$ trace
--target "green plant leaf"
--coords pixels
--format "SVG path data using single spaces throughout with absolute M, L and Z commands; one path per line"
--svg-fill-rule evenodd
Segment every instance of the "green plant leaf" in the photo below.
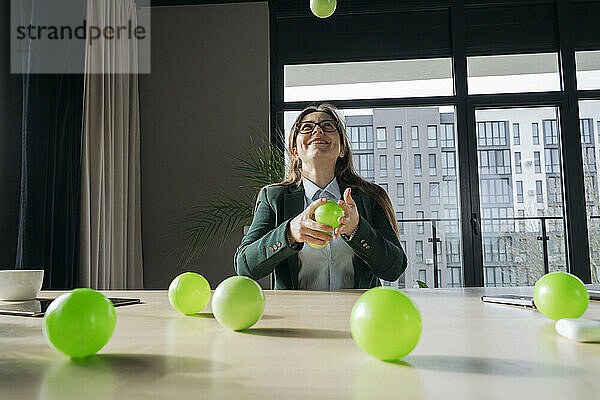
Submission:
M 418 284 L 419 288 L 428 288 L 428 286 L 425 282 L 418 280 L 414 280 L 414 282 L 416 282 Z

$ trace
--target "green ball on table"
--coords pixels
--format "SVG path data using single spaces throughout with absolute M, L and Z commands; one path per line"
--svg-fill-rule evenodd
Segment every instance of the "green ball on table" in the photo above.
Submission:
M 338 221 L 339 218 L 344 216 L 344 212 L 341 206 L 334 201 L 328 200 L 326 203 L 319 206 L 314 210 L 315 221 L 322 224 L 331 226 L 334 229 L 342 224 Z M 329 241 L 324 245 L 315 245 L 307 243 L 310 247 L 317 249 L 322 248 L 328 245 Z
M 310 9 L 314 15 L 320 18 L 326 18 L 332 15 L 335 11 L 337 4 L 337 0 L 310 0 Z
M 50 346 L 72 358 L 83 358 L 96 354 L 110 339 L 115 329 L 116 323 L 116 313 L 112 302 L 102 294 L 94 290 L 81 288 L 73 290 L 60 296 L 51 303 L 45 313 L 43 324 L 43 333 Z
M 264 311 L 265 305 L 265 297 L 262 289 L 259 284 L 250 278 L 243 276 L 233 276 L 220 283 L 214 292 L 212 303 L 212 310 L 216 320 L 223 326 L 236 331 L 244 330 L 249 328 L 255 324 L 261 317 Z
M 209 303 L 211 295 L 211 288 L 209 283 L 202 275 L 192 272 L 186 272 L 177 276 L 171 283 L 169 287 L 168 294 L 169 302 L 175 310 L 187 315 L 195 314 L 203 310 Z
M 589 294 L 582 281 L 577 277 L 571 274 L 563 272 L 553 272 L 545 275 L 536 282 L 534 289 L 534 304 L 539 311 L 546 316 L 554 320 L 558 320 L 564 318 L 579 318 L 586 311 L 589 301 Z
M 353 307 L 350 318 L 350 325 L 352 336 L 359 347 L 368 354 L 381 360 L 390 361 L 399 359 L 409 354 L 416 346 L 420 338 L 422 330 L 422 322 L 419 310 L 407 295 L 397 290 L 390 288 L 377 287 L 367 291 L 358 298 Z

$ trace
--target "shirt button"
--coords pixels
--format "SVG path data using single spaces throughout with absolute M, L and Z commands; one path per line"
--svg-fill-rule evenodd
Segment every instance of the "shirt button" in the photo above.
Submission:
M 277 246 L 279 247 L 283 244 L 281 242 L 277 242 Z
M 367 250 L 370 249 L 370 246 L 367 245 L 366 248 Z
M 272 249 L 274 248 L 270 246 L 269 249 L 272 253 L 274 249 Z
M 361 243 L 365 243 L 365 239 L 363 239 L 359 242 Z

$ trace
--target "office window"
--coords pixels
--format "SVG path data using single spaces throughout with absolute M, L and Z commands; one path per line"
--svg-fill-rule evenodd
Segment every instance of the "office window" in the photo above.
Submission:
M 402 175 L 402 168 L 401 155 L 394 155 L 394 173 L 396 177 L 401 177 Z
M 418 240 L 416 241 L 415 242 L 415 252 L 416 254 L 415 261 L 419 263 L 423 263 L 423 241 L 419 240 Z
M 532 123 L 532 136 L 534 146 L 539 144 L 539 127 L 538 123 Z
M 424 233 L 424 223 L 422 220 L 424 219 L 424 212 L 422 211 L 417 211 L 416 214 L 416 218 L 422 221 L 416 222 L 418 223 L 417 224 L 417 233 L 422 234 Z
M 523 191 L 523 182 L 521 181 L 516 181 L 516 187 L 517 203 L 522 203 L 524 202 Z
M 514 145 L 520 145 L 520 128 L 518 123 L 514 123 L 513 126 L 513 141 Z
M 431 148 L 437 147 L 437 126 L 433 125 L 429 125 L 427 126 L 428 140 L 428 147 Z
M 402 148 L 402 126 L 396 126 L 395 129 L 395 147 L 398 148 Z
M 515 152 L 515 173 L 517 174 L 521 174 L 522 172 L 522 167 L 521 152 Z
M 543 124 L 544 140 L 545 145 L 558 145 L 558 133 L 557 120 L 543 120 Z
M 387 139 L 386 128 L 384 127 L 379 127 L 376 129 L 377 137 L 377 148 L 380 149 L 385 149 L 387 146 Z
M 536 199 L 537 203 L 543 203 L 542 183 L 542 181 L 540 180 L 536 180 Z
M 399 211 L 400 212 L 396 212 L 396 218 L 398 222 L 398 226 L 399 232 L 400 234 L 404 234 L 404 231 L 403 212 Z
M 413 126 L 411 127 L 411 131 L 412 147 L 414 148 L 418 148 L 419 146 L 419 135 L 418 126 Z
M 486 122 L 477 122 L 477 130 L 478 146 L 503 146 L 507 144 L 508 121 L 488 121 Z
M 413 193 L 414 205 L 421 205 L 421 187 L 420 183 L 413 183 Z
M 456 175 L 455 152 L 442 152 L 442 175 L 445 176 L 452 176 Z
M 387 177 L 387 156 L 385 155 L 380 155 L 380 177 Z
M 435 182 L 430 182 L 429 184 L 429 188 L 430 204 L 434 205 L 440 204 L 440 198 L 439 183 Z
M 441 147 L 455 147 L 454 130 L 454 123 L 442 123 L 440 126 L 440 133 Z
M 434 176 L 437 175 L 437 169 L 436 154 L 429 154 L 429 174 L 430 176 Z
M 541 166 L 540 153 L 539 151 L 535 151 L 534 154 L 534 172 L 537 173 L 541 173 Z
M 397 205 L 401 206 L 405 205 L 404 185 L 403 183 L 397 183 Z
M 592 144 L 593 128 L 593 120 L 591 119 L 580 119 L 581 142 L 583 144 Z
M 421 154 L 414 154 L 414 175 L 417 176 L 422 176 L 422 169 L 421 158 Z
M 545 157 L 545 173 L 560 173 L 559 149 L 544 149 Z M 584 159 L 584 166 L 585 164 L 585 157 Z M 536 173 L 537 171 L 537 165 L 536 167 Z M 539 151 L 538 156 L 539 158 Z
M 456 181 L 452 180 L 448 181 L 442 181 L 442 198 L 443 204 L 457 204 L 457 192 Z

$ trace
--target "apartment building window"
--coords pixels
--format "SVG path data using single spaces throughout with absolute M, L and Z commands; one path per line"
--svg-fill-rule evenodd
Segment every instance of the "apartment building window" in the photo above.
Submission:
M 388 191 L 388 183 L 380 183 L 379 185 L 383 188 L 386 193 L 390 193 Z
M 537 173 L 541 173 L 541 166 L 540 153 L 539 151 L 535 151 L 534 154 L 534 172 Z
M 507 135 L 508 127 L 507 129 L 508 122 L 504 121 L 490 121 L 486 122 L 477 122 L 477 128 L 478 146 L 503 146 L 507 144 Z
M 581 141 L 582 144 L 592 144 L 593 126 L 593 120 L 591 119 L 580 119 Z
M 436 176 L 437 174 L 437 169 L 436 154 L 429 154 L 429 175 L 432 176 Z
M 387 156 L 385 155 L 380 155 L 380 177 L 387 177 Z
M 417 219 L 421 221 L 417 222 L 417 233 L 419 234 L 423 234 L 424 232 L 424 221 L 423 223 L 424 217 L 424 212 L 422 211 L 417 211 L 416 214 Z
M 401 177 L 402 175 L 402 168 L 401 155 L 395 155 L 394 158 L 394 173 L 396 177 Z
M 537 123 L 532 123 L 532 138 L 534 146 L 539 144 L 539 124 Z
M 521 232 L 525 231 L 525 220 L 520 220 L 519 223 L 519 229 Z M 524 217 L 525 215 L 525 213 L 523 209 L 521 209 L 517 211 L 518 218 L 519 217 Z
M 583 147 L 582 150 L 584 172 L 587 173 L 592 173 L 596 172 L 596 164 L 595 151 L 595 147 Z
M 537 203 L 543 203 L 542 183 L 542 181 L 540 180 L 536 180 L 536 199 Z
M 352 126 L 348 128 L 350 131 L 350 137 L 352 145 L 353 150 L 373 150 L 373 130 L 372 126 Z
M 549 203 L 557 203 L 562 204 L 562 198 L 560 180 L 558 177 L 547 177 L 547 194 Z
M 454 124 L 450 123 L 442 123 L 440 126 L 440 133 L 441 147 L 455 147 L 454 130 Z
M 398 211 L 400 212 L 396 212 L 396 218 L 398 222 L 398 226 L 399 232 L 400 234 L 404 234 L 404 230 L 403 213 L 402 211 Z
M 514 145 L 520 145 L 520 130 L 519 123 L 514 123 L 513 126 L 513 141 Z
M 373 154 L 355 154 L 354 157 L 354 163 L 358 170 L 359 174 L 365 178 L 374 178 Z
M 460 263 L 460 243 L 458 239 L 446 239 L 446 260 L 447 264 L 456 263 Z
M 545 173 L 560 173 L 559 153 L 559 149 L 544 149 L 545 157 Z
M 402 136 L 403 138 L 402 130 L 402 126 L 396 126 L 395 129 L 395 147 L 398 148 L 402 148 Z
M 479 165 L 481 174 L 511 174 L 510 150 L 484 150 L 482 151 L 478 151 L 479 155 Z
M 405 199 L 404 188 L 404 184 L 402 183 L 397 183 L 397 205 L 401 206 L 405 205 Z
M 517 203 L 522 203 L 524 202 L 523 191 L 523 182 L 521 181 L 516 181 L 516 189 Z
M 419 281 L 426 283 L 426 270 L 422 269 L 420 269 L 419 272 Z
M 435 125 L 428 125 L 427 127 L 428 141 L 428 147 L 431 148 L 437 147 L 437 126 Z
M 421 187 L 420 183 L 413 183 L 413 193 L 414 205 L 421 205 Z
M 421 154 L 414 154 L 414 175 L 417 176 L 422 176 L 422 169 L 421 158 Z
M 517 174 L 521 174 L 522 172 L 522 167 L 521 152 L 515 152 L 515 173 Z
M 412 147 L 414 148 L 418 148 L 419 146 L 419 133 L 418 126 L 413 126 L 411 127 L 411 131 Z
M 440 198 L 439 183 L 435 182 L 431 182 L 430 181 L 429 186 L 430 204 L 435 205 L 440 204 Z
M 442 199 L 444 204 L 457 204 L 457 192 L 456 181 L 452 180 L 448 181 L 442 181 Z
M 599 143 L 600 141 L 600 121 L 598 121 L 597 124 L 598 140 Z
M 506 203 L 510 202 L 509 178 L 502 178 L 500 179 L 483 179 L 480 181 L 481 201 L 483 204 Z
M 415 261 L 419 263 L 423 263 L 423 241 L 419 240 L 418 240 L 416 241 L 415 242 L 415 252 L 416 254 Z
M 377 137 L 377 148 L 380 149 L 385 149 L 387 146 L 387 139 L 386 128 L 384 127 L 379 127 L 376 129 Z
M 445 176 L 455 176 L 456 174 L 455 152 L 442 152 L 442 175 Z
M 558 133 L 557 120 L 543 120 L 543 124 L 544 140 L 545 145 L 558 145 Z

